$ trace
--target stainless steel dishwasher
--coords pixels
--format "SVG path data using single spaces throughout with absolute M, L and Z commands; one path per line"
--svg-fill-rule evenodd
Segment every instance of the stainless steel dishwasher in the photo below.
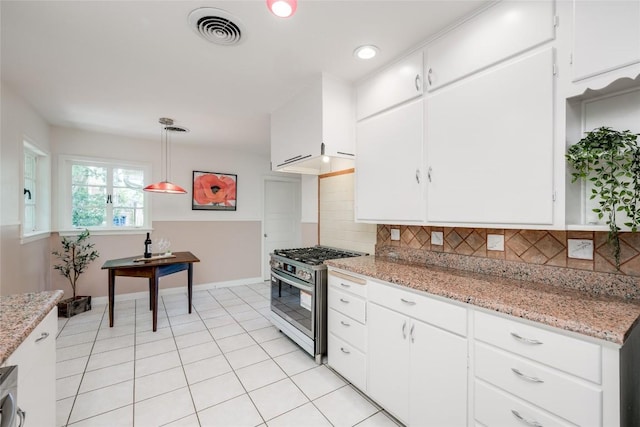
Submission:
M 17 403 L 18 393 L 18 366 L 9 366 L 0 368 L 0 427 L 24 427 L 25 413 L 19 408 Z

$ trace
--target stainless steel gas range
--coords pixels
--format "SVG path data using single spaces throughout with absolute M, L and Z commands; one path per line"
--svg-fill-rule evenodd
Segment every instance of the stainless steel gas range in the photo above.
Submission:
M 332 259 L 361 256 L 367 254 L 320 246 L 315 247 L 275 250 L 271 255 L 271 319 L 273 324 L 315 358 L 317 363 L 321 363 L 322 356 L 326 351 L 327 335 L 326 331 L 327 315 L 327 268 L 323 261 Z

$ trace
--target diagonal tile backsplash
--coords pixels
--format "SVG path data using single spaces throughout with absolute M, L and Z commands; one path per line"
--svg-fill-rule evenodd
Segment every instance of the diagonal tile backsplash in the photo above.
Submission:
M 640 277 L 640 233 L 621 233 L 621 262 L 620 271 L 616 270 L 613 254 L 607 241 L 607 232 L 577 231 L 490 229 L 476 228 L 387 225 L 378 224 L 377 229 L 377 238 L 376 247 L 388 246 L 409 248 L 425 251 L 450 253 L 502 260 L 522 262 L 529 264 L 563 267 L 592 271 L 619 274 Z M 568 253 L 568 239 L 580 239 L 593 241 L 594 252 L 592 260 L 569 258 Z M 504 236 L 504 250 L 488 250 L 487 245 L 488 235 Z M 443 232 L 444 240 L 443 245 L 434 245 L 431 240 L 431 232 Z M 400 229 L 400 240 L 396 241 L 391 240 L 391 229 Z

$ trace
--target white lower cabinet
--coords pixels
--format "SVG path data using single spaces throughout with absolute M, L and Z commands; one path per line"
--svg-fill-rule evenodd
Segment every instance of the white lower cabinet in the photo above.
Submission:
M 18 405 L 25 413 L 25 426 L 41 427 L 54 426 L 56 417 L 56 347 L 55 342 L 57 331 L 57 306 L 52 310 L 9 357 L 4 364 L 5 366 L 18 365 Z
M 345 279 L 346 275 L 330 278 L 329 301 L 329 364 L 401 422 L 411 427 L 498 426 L 582 426 L 591 427 L 640 426 L 640 369 L 640 326 L 629 333 L 623 346 L 570 333 L 544 325 L 458 303 L 400 286 L 366 277 L 366 287 Z
M 396 293 L 395 298 L 376 300 L 375 295 L 371 296 L 368 305 L 368 386 L 367 391 L 368 395 L 401 421 L 411 426 L 465 426 L 467 422 L 467 339 L 381 305 L 386 304 L 394 306 L 396 302 L 409 301 L 410 310 L 420 311 L 415 298 L 417 294 L 391 288 Z M 370 283 L 370 293 L 376 287 L 388 287 L 379 283 Z M 429 299 L 429 302 L 447 306 L 447 303 Z M 463 308 L 461 314 L 466 317 L 466 312 Z
M 327 340 L 328 365 L 362 391 L 366 391 L 366 347 L 367 341 L 366 296 L 367 282 L 363 279 L 330 269 L 328 275 L 328 335 Z

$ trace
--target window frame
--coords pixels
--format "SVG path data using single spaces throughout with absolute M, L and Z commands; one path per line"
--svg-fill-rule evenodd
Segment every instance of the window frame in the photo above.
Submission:
M 87 228 L 95 235 L 136 234 L 142 234 L 152 231 L 152 222 L 151 217 L 152 213 L 151 198 L 149 193 L 143 191 L 144 203 L 143 211 L 144 221 L 141 226 L 114 226 L 112 219 L 108 226 L 76 227 L 72 225 L 72 168 L 73 164 L 91 165 L 107 168 L 107 175 L 112 176 L 114 169 L 123 168 L 137 169 L 143 171 L 143 186 L 150 179 L 152 170 L 150 162 L 138 162 L 118 159 L 65 155 L 59 155 L 58 167 L 59 173 L 59 180 L 58 187 L 59 191 L 58 206 L 58 230 L 61 236 L 74 235 Z M 113 186 L 113 182 L 107 182 L 107 190 Z
M 22 187 L 21 185 L 18 190 L 20 195 L 20 239 L 22 244 L 49 237 L 51 232 L 51 200 L 50 195 L 51 191 L 50 180 L 51 163 L 49 154 L 42 150 L 29 137 L 23 137 L 22 150 L 22 161 L 20 166 Z M 31 156 L 34 161 L 34 171 L 32 195 L 34 209 L 33 228 L 29 230 L 26 229 L 26 208 L 27 204 L 25 201 L 26 177 L 25 162 L 27 156 Z

